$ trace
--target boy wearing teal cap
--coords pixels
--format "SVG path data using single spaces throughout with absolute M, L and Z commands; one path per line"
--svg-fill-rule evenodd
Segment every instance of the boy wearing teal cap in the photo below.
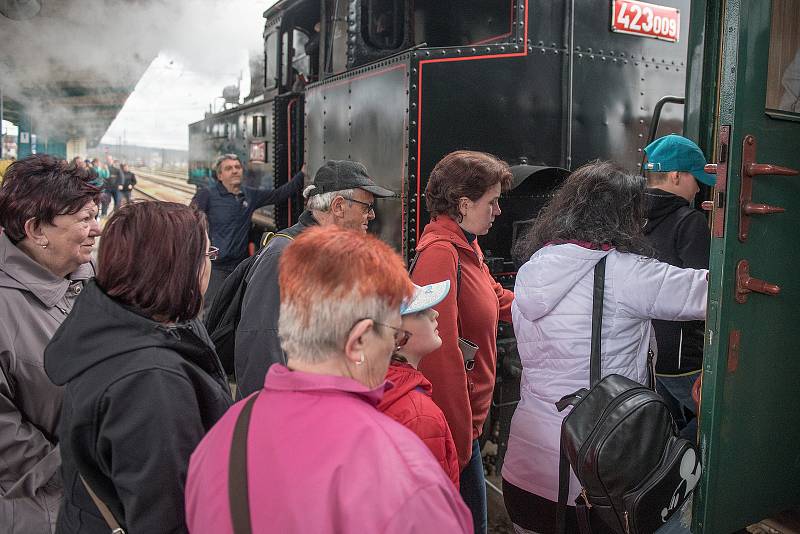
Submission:
M 700 183 L 713 187 L 716 177 L 704 172 L 705 158 L 698 146 L 690 140 L 678 135 L 668 135 L 654 141 L 644 149 L 647 159 L 644 169 L 648 180 L 646 195 L 648 207 L 644 233 L 661 261 L 683 268 L 707 269 L 709 264 L 710 234 L 707 221 L 703 213 L 691 207 Z M 680 322 L 653 320 L 658 349 L 656 373 L 658 389 L 671 408 L 683 436 L 692 440 L 696 439 L 696 411 L 691 395 L 691 388 L 702 366 L 704 323 L 700 321 Z

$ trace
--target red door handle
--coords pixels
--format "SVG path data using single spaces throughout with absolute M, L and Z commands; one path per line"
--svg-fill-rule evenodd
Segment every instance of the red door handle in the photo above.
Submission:
M 781 288 L 779 286 L 760 279 L 750 277 L 749 264 L 748 260 L 742 260 L 737 264 L 736 273 L 736 293 L 735 297 L 737 302 L 742 303 L 746 303 L 749 293 L 755 292 L 767 295 L 779 295 Z

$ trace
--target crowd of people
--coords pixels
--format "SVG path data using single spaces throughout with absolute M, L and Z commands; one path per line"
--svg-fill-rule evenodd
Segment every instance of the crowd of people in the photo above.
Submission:
M 120 528 L 126 533 L 359 532 L 487 532 L 487 497 L 479 440 L 493 398 L 498 321 L 512 322 L 524 371 L 502 476 L 505 504 L 517 532 L 556 532 L 558 442 L 562 418 L 554 402 L 588 384 L 594 265 L 606 258 L 602 368 L 648 385 L 654 350 L 667 361 L 656 369 L 685 434 L 695 432 L 686 394 L 699 367 L 695 333 L 707 310 L 708 227 L 690 205 L 700 183 L 713 185 L 698 147 L 684 138 L 669 135 L 648 146 L 647 180 L 609 162 L 593 161 L 571 172 L 517 246 L 525 259 L 512 292 L 494 281 L 478 242 L 501 214 L 500 197 L 513 184 L 510 166 L 490 154 L 464 150 L 445 155 L 430 173 L 424 195 L 430 218 L 408 268 L 392 248 L 368 232 L 376 198 L 393 196 L 357 161 L 326 161 L 303 191 L 307 207 L 294 226 L 280 231 L 250 260 L 232 356 L 237 399 L 201 316 L 211 293 L 247 256 L 245 234 L 254 208 L 283 201 L 303 188 L 306 170 L 272 193 L 242 188 L 239 157 L 225 154 L 216 164 L 218 183 L 198 193 L 190 206 L 161 201 L 121 202 L 104 224 L 96 264 L 92 255 L 101 230 L 97 219 L 112 176 L 124 184 L 125 165 L 89 168 L 37 154 L 12 164 L 0 189 L 0 522 L 9 533 L 98 533 Z M 569 509 L 566 532 L 577 532 L 576 509 Z M 662 531 L 679 532 L 671 520 Z M 572 478 L 571 497 L 581 488 Z
M 101 190 L 99 201 L 100 216 L 104 217 L 108 215 L 109 208 L 113 199 L 114 210 L 131 201 L 132 192 L 137 183 L 136 175 L 131 171 L 128 164 L 115 159 L 110 155 L 106 155 L 106 163 L 97 158 L 90 160 L 75 156 L 71 161 L 72 165 L 79 168 L 88 170 L 92 178 L 92 184 Z

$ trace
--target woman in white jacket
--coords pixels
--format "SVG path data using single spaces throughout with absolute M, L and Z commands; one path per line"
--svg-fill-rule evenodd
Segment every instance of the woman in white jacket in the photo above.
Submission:
M 554 533 L 557 506 L 560 426 L 567 412 L 559 413 L 554 402 L 589 384 L 589 372 L 594 266 L 602 257 L 607 256 L 601 355 L 603 376 L 615 373 L 648 384 L 648 351 L 653 333 L 651 318 L 677 321 L 705 319 L 707 288 L 707 270 L 681 269 L 652 259 L 641 229 L 645 221 L 644 178 L 628 174 L 612 163 L 595 161 L 575 170 L 540 213 L 530 233 L 517 244 L 518 255 L 529 259 L 519 271 L 515 287 L 516 299 L 512 307 L 513 322 L 523 368 L 521 399 L 512 420 L 509 444 L 502 473 L 505 504 L 518 532 Z M 567 517 L 567 532 L 578 532 L 575 512 L 572 506 Z M 573 474 L 568 503 L 573 503 L 581 488 Z

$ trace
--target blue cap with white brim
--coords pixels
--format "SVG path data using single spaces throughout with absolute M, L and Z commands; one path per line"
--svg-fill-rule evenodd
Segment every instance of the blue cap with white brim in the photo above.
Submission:
M 422 287 L 415 285 L 415 289 L 414 294 L 411 299 L 403 303 L 400 311 L 401 315 L 407 315 L 423 311 L 432 307 L 440 303 L 448 294 L 450 287 L 450 280 L 445 280 L 440 282 L 427 285 Z

